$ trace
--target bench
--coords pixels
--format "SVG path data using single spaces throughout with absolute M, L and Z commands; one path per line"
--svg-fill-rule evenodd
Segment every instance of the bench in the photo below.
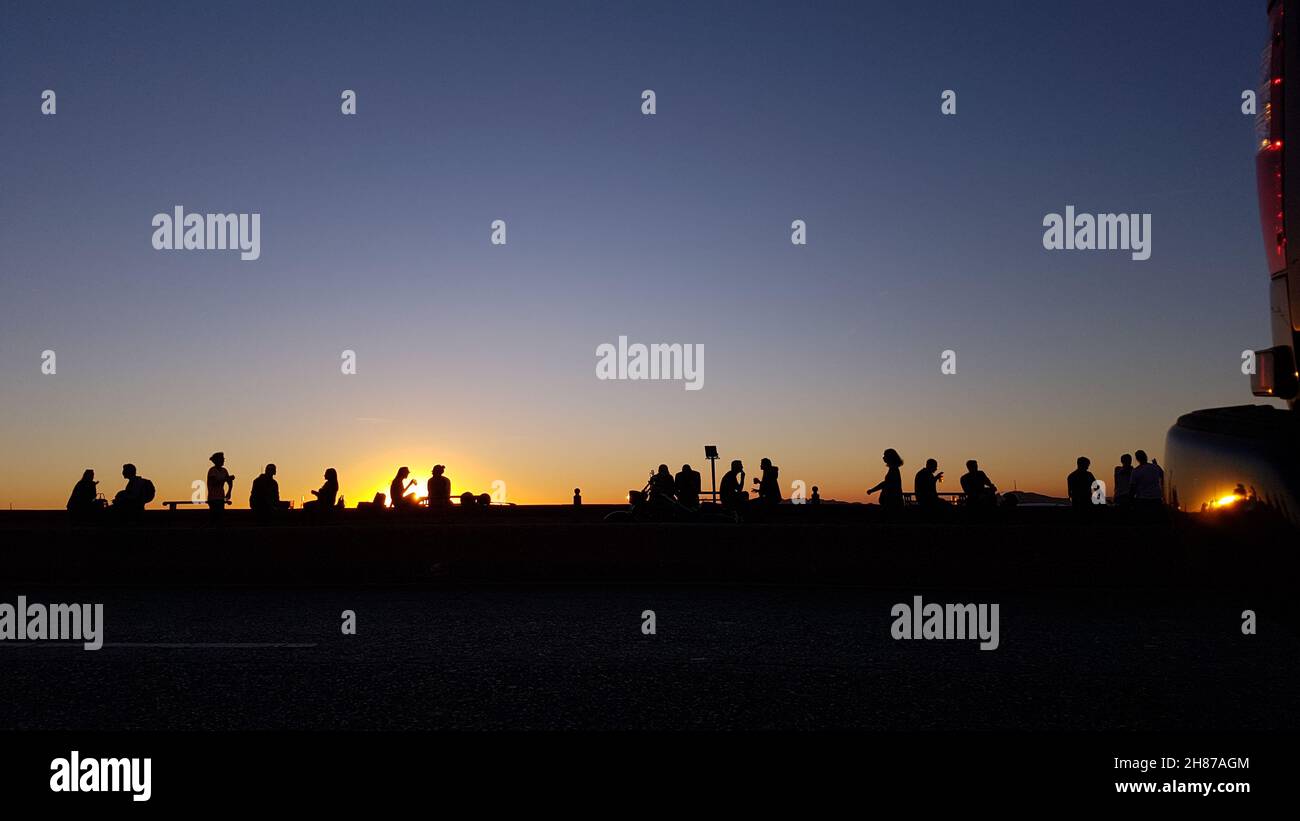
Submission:
M 160 503 L 165 507 L 172 511 L 176 510 L 179 505 L 188 505 L 207 506 L 207 501 L 197 502 L 190 500 L 168 500 Z M 294 505 L 293 500 L 283 500 L 282 503 L 287 509 L 293 509 Z M 227 503 L 227 507 L 231 507 L 231 503 Z
M 941 500 L 945 499 L 952 503 L 957 505 L 964 504 L 966 494 L 963 492 L 940 492 L 936 494 Z M 905 505 L 912 505 L 916 504 L 914 496 L 914 493 L 904 493 L 903 496 Z

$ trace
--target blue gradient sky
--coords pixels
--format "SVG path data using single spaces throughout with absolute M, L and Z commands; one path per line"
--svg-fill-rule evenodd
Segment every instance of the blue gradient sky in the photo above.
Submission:
M 83 467 L 94 467 L 111 497 L 121 462 L 134 461 L 167 498 L 186 498 L 212 450 L 226 450 L 241 505 L 263 462 L 278 462 L 283 495 L 297 499 L 333 464 L 351 503 L 382 488 L 400 463 L 423 479 L 434 462 L 446 463 L 456 493 L 504 479 L 514 502 L 566 501 L 577 484 L 591 501 L 617 501 L 657 463 L 699 462 L 706 442 L 755 468 L 763 455 L 781 465 L 784 484 L 801 478 L 830 498 L 857 499 L 881 477 L 880 450 L 897 446 L 911 468 L 938 457 L 953 491 L 963 460 L 976 456 L 998 485 L 1061 494 L 1075 455 L 1089 454 L 1104 474 L 1124 450 L 1163 451 L 1164 432 L 1180 412 L 1252 401 L 1239 352 L 1268 344 L 1266 276 L 1255 200 L 1253 120 L 1239 112 L 1241 90 L 1255 87 L 1266 22 L 1261 2 L 952 3 L 256 3 L 14 4 L 0 29 L 0 463 L 0 505 L 61 506 Z M 262 213 L 262 259 L 243 263 L 235 253 L 153 251 L 150 218 L 179 204 L 190 210 Z M 1070 204 L 1085 212 L 1152 212 L 1153 257 L 1140 263 L 1121 252 L 1045 252 L 1042 217 Z M 622 334 L 636 341 L 705 344 L 705 389 L 687 393 L 679 383 L 597 381 L 594 349 Z M 508 220 L 509 245 L 489 244 L 489 223 Z M 939 93 L 957 90 L 958 116 L 940 116 Z M 339 92 L 357 90 L 358 116 L 340 115 Z M 809 245 L 790 245 L 789 223 L 807 220 Z M 59 374 L 40 375 L 40 352 L 57 350 Z M 340 374 L 341 350 L 357 350 L 358 375 Z M 40 115 L 40 92 L 58 92 L 58 115 Z M 658 114 L 640 115 L 643 88 L 658 92 Z M 939 353 L 957 351 L 958 374 L 940 375 Z

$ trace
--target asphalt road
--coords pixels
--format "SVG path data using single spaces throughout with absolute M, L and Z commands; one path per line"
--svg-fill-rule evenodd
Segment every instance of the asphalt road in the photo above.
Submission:
M 0 729 L 571 729 L 1196 730 L 1300 729 L 1295 684 L 1300 678 L 1300 634 L 1244 594 L 1105 592 L 884 591 L 838 588 L 482 587 L 470 589 L 378 590 L 285 590 L 27 589 L 0 593 L 0 600 L 105 603 L 105 647 L 89 653 L 76 644 L 0 641 Z M 919 593 L 928 601 L 999 603 L 999 648 L 982 652 L 974 641 L 893 640 L 890 607 Z M 1261 608 L 1257 635 L 1242 635 L 1240 613 L 1247 607 Z M 341 612 L 356 611 L 357 634 L 341 634 Z M 643 635 L 641 614 L 655 610 L 656 634 Z

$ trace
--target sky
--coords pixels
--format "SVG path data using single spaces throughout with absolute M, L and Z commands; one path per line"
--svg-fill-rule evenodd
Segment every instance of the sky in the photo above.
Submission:
M 703 467 L 706 443 L 756 474 L 760 457 L 777 463 L 786 496 L 797 479 L 829 499 L 860 501 L 883 474 L 880 451 L 897 447 L 911 471 L 936 457 L 954 491 L 965 459 L 976 458 L 998 486 L 1061 495 L 1077 455 L 1089 455 L 1102 478 L 1123 452 L 1163 453 L 1165 432 L 1182 412 L 1252 402 L 1240 352 L 1269 345 L 1267 275 L 1256 203 L 1253 118 L 1241 113 L 1242 90 L 1256 88 L 1266 32 L 1265 2 L 693 2 L 676 3 L 11 3 L 0 35 L 0 506 L 59 508 L 86 467 L 111 499 L 128 460 L 156 484 L 159 499 L 188 499 L 213 450 L 225 451 L 239 506 L 265 462 L 277 463 L 282 497 L 301 501 L 332 465 L 350 505 L 384 489 L 400 464 L 421 481 L 443 463 L 455 491 L 491 492 L 494 481 L 517 503 L 620 501 L 660 463 Z M 261 214 L 260 259 L 244 262 L 236 252 L 154 250 L 152 218 L 181 204 L 187 211 Z M 1151 213 L 1152 255 L 1043 249 L 1043 218 L 1070 205 L 1085 213 Z M 704 388 L 687 392 L 682 382 L 598 380 L 596 349 L 622 335 L 632 342 L 704 345 Z M 357 115 L 340 113 L 342 90 L 357 92 Z M 56 91 L 57 114 L 41 114 L 42 90 Z M 941 114 L 941 92 L 956 91 L 957 114 Z M 807 245 L 791 244 L 794 219 L 807 223 Z M 506 221 L 507 244 L 490 242 L 492 221 Z M 56 374 L 41 373 L 43 351 L 56 351 Z M 941 373 L 942 351 L 956 352 L 956 373 Z M 342 373 L 343 350 L 356 352 L 356 374 Z M 656 113 L 642 114 L 644 89 L 656 92 Z

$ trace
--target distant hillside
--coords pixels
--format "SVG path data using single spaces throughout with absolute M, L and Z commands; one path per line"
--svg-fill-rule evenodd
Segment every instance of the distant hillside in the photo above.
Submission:
M 1060 497 L 1054 497 L 1032 492 L 1015 490 L 1008 493 L 1014 493 L 1017 497 L 1020 504 L 1064 505 L 1069 505 L 1068 499 Z
M 1002 495 L 1013 493 L 1018 497 L 1018 504 L 1035 505 L 1069 505 L 1068 499 L 1061 497 L 1055 497 L 1033 492 L 1015 490 Z M 821 504 L 836 505 L 860 505 L 865 503 L 858 501 L 849 501 L 830 499 L 824 499 Z

